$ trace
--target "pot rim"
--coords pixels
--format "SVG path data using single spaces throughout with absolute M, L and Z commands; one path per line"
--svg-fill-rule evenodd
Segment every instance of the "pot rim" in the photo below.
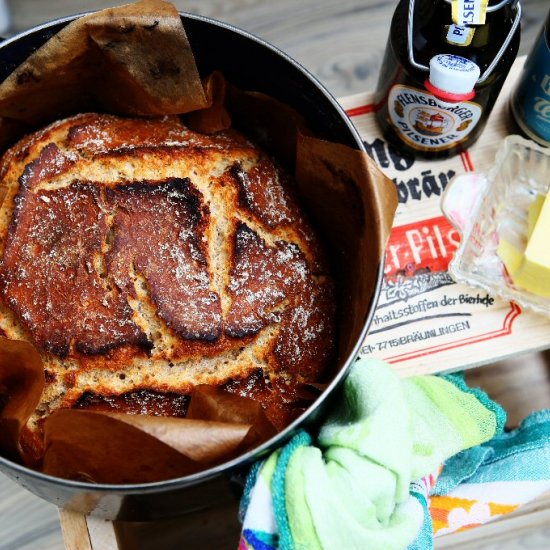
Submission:
M 379 297 L 383 276 L 384 254 L 378 267 L 372 303 L 359 338 L 340 370 L 332 379 L 325 390 L 305 411 L 283 430 L 262 444 L 231 460 L 188 476 L 148 483 L 118 484 L 92 483 L 61 478 L 33 470 L 0 456 L 0 464 L 4 465 L 16 474 L 22 474 L 38 481 L 61 485 L 68 489 L 96 492 L 135 494 L 157 493 L 172 490 L 179 487 L 195 485 L 234 470 L 240 466 L 245 466 L 264 455 L 268 449 L 275 447 L 282 440 L 288 439 L 291 433 L 297 430 L 329 396 L 339 385 L 348 373 L 352 364 L 359 354 L 360 348 L 369 330 Z M 256 35 L 227 23 L 205 16 L 183 12 L 178 12 L 182 17 L 196 20 L 229 30 L 251 40 L 272 51 L 278 55 L 309 79 L 331 104 L 348 128 L 360 151 L 366 152 L 363 142 L 357 130 L 340 104 L 318 79 L 307 69 L 283 51 Z M 90 11 L 59 18 L 40 24 L 0 42 L 0 57 L 4 47 L 30 35 L 62 23 L 69 23 L 76 19 L 96 12 Z

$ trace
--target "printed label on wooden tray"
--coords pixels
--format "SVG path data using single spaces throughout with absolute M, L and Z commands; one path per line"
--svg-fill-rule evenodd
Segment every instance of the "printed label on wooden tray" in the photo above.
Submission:
M 466 172 L 487 170 L 493 162 L 495 153 L 506 133 L 507 99 L 514 80 L 521 69 L 522 59 L 515 67 L 501 95 L 482 138 L 468 151 L 452 158 L 438 161 L 427 161 L 395 150 L 382 139 L 374 115 L 376 106 L 368 94 L 342 99 L 343 105 L 362 136 L 368 153 L 395 183 L 400 203 L 386 252 L 385 276 L 378 306 L 369 333 L 361 349 L 362 354 L 381 358 L 395 364 L 397 369 L 407 374 L 453 370 L 501 359 L 511 354 L 550 346 L 550 323 L 547 319 L 521 310 L 517 305 L 500 300 L 481 289 L 471 288 L 454 282 L 446 271 L 461 236 L 442 214 L 440 206 L 441 197 L 452 177 Z
M 364 355 L 383 355 L 389 362 L 399 362 L 466 344 L 509 334 L 514 320 L 521 310 L 513 304 L 504 304 L 485 292 L 467 288 L 454 282 L 447 272 L 449 262 L 460 241 L 460 233 L 442 216 L 395 227 L 391 235 L 386 252 L 385 276 L 377 310 L 372 323 L 370 333 L 361 350 Z
M 440 206 L 441 197 L 450 179 L 456 175 L 474 169 L 470 154 L 434 163 L 403 155 L 386 144 L 379 135 L 374 117 L 370 117 L 368 135 L 376 137 L 364 141 L 369 153 L 393 180 L 397 190 L 400 204 L 395 224 L 386 251 L 385 276 L 378 306 L 369 335 L 361 349 L 362 354 L 380 356 L 393 364 L 510 334 L 514 319 L 521 313 L 519 308 L 496 299 L 485 292 L 471 289 L 455 283 L 447 272 L 448 264 L 460 242 L 460 234 L 441 213 Z

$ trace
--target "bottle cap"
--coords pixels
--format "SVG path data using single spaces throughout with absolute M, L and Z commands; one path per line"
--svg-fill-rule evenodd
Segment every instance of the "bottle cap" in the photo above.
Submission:
M 433 57 L 430 61 L 430 71 L 429 78 L 425 83 L 426 88 L 435 96 L 445 101 L 454 102 L 465 101 L 471 99 L 475 96 L 475 92 L 474 87 L 480 75 L 480 69 L 478 65 L 470 60 L 460 56 L 449 54 L 440 54 Z

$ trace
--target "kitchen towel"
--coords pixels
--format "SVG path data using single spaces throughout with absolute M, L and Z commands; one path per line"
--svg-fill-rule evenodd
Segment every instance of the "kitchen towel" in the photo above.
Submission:
M 362 549 L 367 544 L 371 550 L 401 550 L 429 532 L 430 526 L 426 499 L 419 488 L 424 484 L 425 494 L 432 488 L 436 473 L 444 461 L 462 451 L 488 441 L 503 430 L 505 412 L 481 391 L 468 388 L 460 376 L 418 376 L 403 380 L 398 378 L 389 365 L 374 359 L 361 359 L 355 363 L 343 386 L 336 408 L 326 419 L 315 439 L 302 430 L 286 446 L 274 453 L 265 461 L 255 465 L 250 473 L 242 504 L 243 529 L 239 550 L 254 549 L 306 550 L 339 548 Z
M 434 535 L 438 536 L 474 527 L 516 510 L 520 506 L 550 490 L 550 409 L 531 413 L 516 430 L 498 435 L 489 442 L 462 452 L 448 460 L 437 482 L 431 492 L 430 511 Z

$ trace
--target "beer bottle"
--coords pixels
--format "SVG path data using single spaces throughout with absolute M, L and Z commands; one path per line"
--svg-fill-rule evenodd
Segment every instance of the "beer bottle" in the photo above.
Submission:
M 483 129 L 519 48 L 521 7 L 518 0 L 400 0 L 393 17 L 376 93 L 377 119 L 387 141 L 397 148 L 413 154 L 433 158 L 445 158 L 463 151 L 477 140 Z
M 511 99 L 511 109 L 515 120 L 521 132 L 541 145 L 550 146 L 550 10 L 548 16 L 534 47 L 527 59 L 517 88 Z

